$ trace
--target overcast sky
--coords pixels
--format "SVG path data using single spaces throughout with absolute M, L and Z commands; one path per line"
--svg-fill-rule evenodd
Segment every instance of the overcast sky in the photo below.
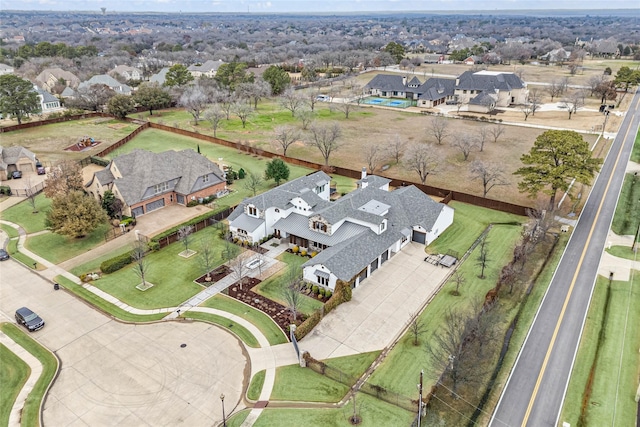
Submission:
M 3 0 L 4 9 L 37 10 L 98 10 L 102 7 L 106 7 L 108 11 L 126 12 L 130 11 L 145 12 L 232 12 L 273 13 L 339 12 L 398 11 L 449 11 L 547 9 L 604 9 L 639 8 L 640 4 L 638 0 L 539 0 L 534 1 L 512 0 L 340 0 L 274 0 L 266 1 L 244 0 L 22 0 L 14 2 Z

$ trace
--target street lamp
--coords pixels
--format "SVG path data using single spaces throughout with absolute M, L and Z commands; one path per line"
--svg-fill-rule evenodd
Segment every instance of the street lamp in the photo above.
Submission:
M 226 427 L 226 421 L 225 410 L 224 403 L 225 395 L 223 394 L 221 394 L 220 397 L 222 405 L 223 419 L 223 427 Z

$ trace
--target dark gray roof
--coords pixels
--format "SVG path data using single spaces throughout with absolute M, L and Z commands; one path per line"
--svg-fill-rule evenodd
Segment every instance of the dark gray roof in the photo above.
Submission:
M 482 72 L 466 71 L 458 77 L 458 82 L 455 89 L 468 90 L 477 90 L 481 91 L 490 90 L 504 90 L 509 91 L 515 89 L 521 89 L 525 87 L 524 83 L 518 76 L 513 73 L 498 73 Z
M 341 226 L 331 235 L 313 230 L 309 228 L 309 217 L 303 215 L 292 213 L 288 217 L 281 219 L 274 224 L 273 228 L 316 242 L 330 246 L 335 245 L 343 241 L 351 239 L 369 230 L 369 228 L 358 224 L 346 222 Z M 235 220 L 234 226 L 237 224 Z
M 469 104 L 476 105 L 481 105 L 486 106 L 492 104 L 490 103 L 495 103 L 495 100 L 488 91 L 484 91 L 479 94 L 473 98 L 469 100 Z
M 412 87 L 418 87 L 422 85 L 422 83 L 418 78 L 414 76 L 408 83 L 407 86 Z
M 387 178 L 375 175 L 369 175 L 362 179 L 356 181 L 357 186 L 360 187 L 363 181 L 367 182 L 367 185 L 370 186 L 377 188 L 381 188 L 387 184 L 391 182 L 391 180 Z
M 264 222 L 264 220 L 259 218 L 253 217 L 243 213 L 234 221 L 234 225 L 238 228 L 250 232 L 252 232 L 262 225 Z
M 20 158 L 25 157 L 29 158 L 31 161 L 35 162 L 36 160 L 35 154 L 29 150 L 25 148 L 20 146 L 4 147 L 0 146 L 0 170 L 6 170 L 8 165 L 16 164 Z
M 455 92 L 455 79 L 435 78 L 430 78 L 420 87 L 421 93 L 418 98 L 432 101 L 441 99 L 449 96 L 453 96 Z
M 116 183 L 125 202 L 129 206 L 141 202 L 145 197 L 145 193 L 148 188 L 168 181 L 177 180 L 174 188 L 169 188 L 179 194 L 186 195 L 192 193 L 197 180 L 206 175 L 210 176 L 206 187 L 212 186 L 224 181 L 222 172 L 215 164 L 193 150 L 171 151 L 156 153 L 144 150 L 137 149 L 127 154 L 119 156 L 112 161 L 122 177 L 113 179 L 113 175 L 104 171 L 96 173 L 95 176 L 102 185 L 102 178 L 107 182 L 111 180 Z M 112 164 L 106 167 L 108 171 Z
M 398 75 L 394 75 L 378 74 L 364 87 L 368 89 L 374 88 L 383 91 L 394 91 L 403 92 L 407 90 L 407 86 L 403 85 L 403 77 Z
M 52 95 L 52 94 L 41 88 L 36 86 L 35 90 L 38 94 L 42 96 L 43 100 L 42 102 L 45 103 L 59 102 L 59 99 Z
M 115 91 L 119 94 L 130 94 L 132 90 L 130 86 L 119 82 L 112 77 L 106 74 L 100 75 L 95 75 L 87 81 L 80 83 L 79 88 L 89 87 L 95 84 L 103 84 L 109 87 Z
M 150 82 L 157 83 L 160 85 L 164 84 L 166 80 L 166 75 L 169 70 L 169 67 L 164 67 L 157 73 L 151 76 L 149 79 Z
M 329 203 L 320 198 L 313 190 L 317 186 L 330 183 L 331 178 L 325 173 L 320 171 L 296 179 L 285 183 L 273 189 L 259 195 L 246 199 L 240 203 L 228 218 L 229 221 L 232 221 L 244 212 L 244 207 L 251 204 L 255 206 L 260 210 L 264 210 L 270 207 L 274 207 L 282 209 L 286 209 L 291 206 L 290 201 L 296 197 L 301 197 L 312 206 L 319 207 Z

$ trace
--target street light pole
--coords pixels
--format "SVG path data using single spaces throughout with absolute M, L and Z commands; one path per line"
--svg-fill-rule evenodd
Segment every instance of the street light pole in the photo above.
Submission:
M 220 397 L 222 405 L 223 419 L 223 427 L 226 427 L 226 419 L 224 403 L 225 395 L 223 394 L 221 394 Z
M 419 395 L 419 403 L 418 418 L 417 427 L 421 427 L 422 410 L 423 400 L 422 402 L 423 392 L 423 370 L 421 370 L 420 375 L 420 381 L 418 385 Z

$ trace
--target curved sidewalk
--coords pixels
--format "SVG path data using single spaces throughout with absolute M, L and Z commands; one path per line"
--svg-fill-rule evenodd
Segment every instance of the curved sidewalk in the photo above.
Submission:
M 21 424 L 21 413 L 24 407 L 26 400 L 43 372 L 43 367 L 40 361 L 34 356 L 8 336 L 0 331 L 0 344 L 5 346 L 18 357 L 24 361 L 30 368 L 30 374 L 13 404 L 9 417 L 8 427 L 19 427 Z

